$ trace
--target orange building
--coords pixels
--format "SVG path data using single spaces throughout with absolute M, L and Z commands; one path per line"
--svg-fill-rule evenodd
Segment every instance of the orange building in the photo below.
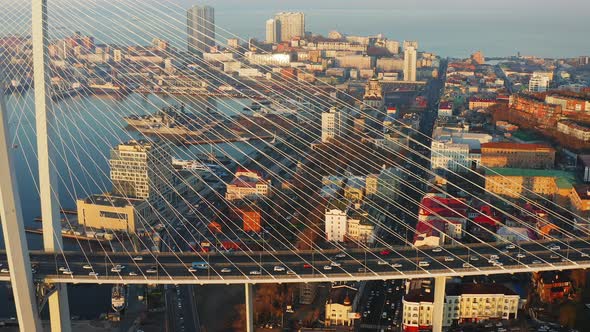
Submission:
M 262 222 L 261 213 L 258 208 L 254 207 L 243 207 L 238 209 L 238 211 L 241 216 L 242 221 L 243 225 L 243 230 L 246 232 L 254 232 L 259 233 L 262 229 Z
M 533 280 L 536 286 L 536 290 L 540 300 L 544 303 L 551 303 L 565 298 L 569 296 L 573 289 L 568 272 L 546 271 L 548 272 L 533 273 Z
M 555 127 L 562 114 L 562 105 L 553 105 L 547 104 L 543 98 L 528 94 L 515 94 L 510 97 L 509 105 L 511 113 L 532 122 L 533 123 L 553 128 Z
M 556 150 L 547 145 L 539 144 L 527 144 L 504 142 L 491 142 L 481 144 L 481 165 L 488 167 L 530 168 L 550 169 L 554 167 Z

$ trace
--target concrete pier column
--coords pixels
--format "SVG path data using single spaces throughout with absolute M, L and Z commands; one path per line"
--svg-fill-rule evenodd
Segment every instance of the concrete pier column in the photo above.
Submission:
M 434 304 L 432 320 L 433 332 L 442 332 L 443 322 L 444 316 L 443 318 L 444 311 L 445 297 L 446 277 L 436 277 L 434 287 Z
M 245 284 L 245 294 L 246 316 L 246 332 L 254 332 L 254 324 L 253 291 L 253 285 L 249 283 Z

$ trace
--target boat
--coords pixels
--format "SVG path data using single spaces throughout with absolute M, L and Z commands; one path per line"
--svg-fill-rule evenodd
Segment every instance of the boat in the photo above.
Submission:
M 244 111 L 259 111 L 261 109 L 261 105 L 257 103 L 254 102 L 249 106 L 243 108 Z
M 216 118 L 208 119 L 206 124 L 203 124 L 203 120 L 198 120 L 197 115 L 190 113 L 184 112 L 184 105 L 179 106 L 174 106 L 165 107 L 153 114 L 139 116 L 135 115 L 123 117 L 127 124 L 142 133 L 148 135 L 162 135 L 179 138 L 199 136 L 218 125 L 222 120 Z
M 121 85 L 112 83 L 113 82 L 108 82 L 103 84 L 97 83 L 92 83 L 88 85 L 88 87 L 89 91 L 95 94 L 116 94 L 121 95 L 126 94 L 130 91 L 127 88 Z
M 122 311 L 126 306 L 127 305 L 126 300 L 126 290 L 125 285 L 114 285 L 112 289 L 111 303 L 112 305 L 113 310 L 117 311 L 118 312 Z
M 176 169 L 184 170 L 203 171 L 211 171 L 210 167 L 207 165 L 197 160 L 180 160 L 182 159 L 173 158 L 172 161 L 172 166 Z
M 71 83 L 69 86 L 59 85 L 55 85 L 53 90 L 52 93 L 52 100 L 60 100 L 71 97 L 73 96 L 82 94 L 84 90 L 83 86 L 78 82 L 73 82 L 75 83 Z

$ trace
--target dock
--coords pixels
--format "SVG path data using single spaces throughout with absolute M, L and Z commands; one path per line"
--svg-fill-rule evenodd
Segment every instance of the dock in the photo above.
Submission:
M 263 136 L 243 137 L 218 139 L 196 140 L 184 140 L 183 143 L 185 145 L 197 145 L 216 144 L 220 143 L 239 142 L 245 142 L 253 140 L 257 140 L 272 139 L 275 137 L 271 135 L 266 135 L 268 136 Z
M 80 240 L 89 241 L 95 241 L 99 242 L 106 241 L 105 239 L 99 239 L 94 237 L 90 237 L 83 235 L 79 235 L 67 233 L 61 233 L 62 237 L 64 238 Z M 38 234 L 43 234 L 43 230 L 39 228 L 34 228 L 26 227 L 25 230 L 27 233 Z

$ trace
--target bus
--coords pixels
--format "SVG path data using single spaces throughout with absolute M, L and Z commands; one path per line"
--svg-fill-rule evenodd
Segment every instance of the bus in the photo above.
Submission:
M 209 266 L 208 263 L 204 262 L 192 262 L 192 265 L 191 265 L 193 269 L 199 269 L 203 270 L 204 269 L 208 269 Z

